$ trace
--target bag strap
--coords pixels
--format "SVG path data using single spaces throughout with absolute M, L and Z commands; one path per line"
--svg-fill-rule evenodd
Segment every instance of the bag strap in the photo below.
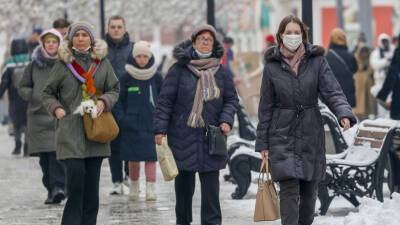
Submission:
M 331 49 L 329 49 L 329 53 L 330 52 L 344 65 L 347 71 L 351 74 L 352 74 L 352 73 L 348 66 L 342 57 L 335 51 Z
M 271 180 L 269 170 L 269 161 L 265 159 L 263 159 L 261 163 L 259 176 L 258 183 L 260 186 L 260 180 L 261 182 L 262 184 L 263 182 Z M 266 178 L 265 180 L 265 176 L 266 174 Z M 265 167 L 265 171 L 264 169 Z

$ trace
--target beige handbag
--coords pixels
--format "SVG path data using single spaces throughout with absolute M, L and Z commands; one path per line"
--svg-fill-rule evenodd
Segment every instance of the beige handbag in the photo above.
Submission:
M 270 178 L 268 160 L 263 160 L 261 165 L 259 178 L 258 183 L 258 190 L 256 198 L 255 210 L 254 215 L 254 222 L 265 221 L 272 221 L 280 219 L 280 211 L 279 198 L 273 182 Z M 266 181 L 264 178 L 266 173 Z
M 98 117 L 93 119 L 89 114 L 85 113 L 83 117 L 83 119 L 84 127 L 87 139 L 88 139 L 95 142 L 103 143 L 107 143 L 113 140 L 117 137 L 119 132 L 119 128 L 111 112 L 104 112 Z
M 178 174 L 178 169 L 174 158 L 171 150 L 168 145 L 167 141 L 167 137 L 162 139 L 162 144 L 160 145 L 156 145 L 157 157 L 163 176 L 165 181 L 170 181 L 174 179 Z

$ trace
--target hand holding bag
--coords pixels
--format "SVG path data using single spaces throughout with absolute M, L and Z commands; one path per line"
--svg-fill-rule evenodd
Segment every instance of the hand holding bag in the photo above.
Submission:
M 111 112 L 103 112 L 96 118 L 92 118 L 90 114 L 86 113 L 84 114 L 83 119 L 84 128 L 86 135 L 87 139 L 93 141 L 101 143 L 107 143 L 113 140 L 117 137 L 119 132 L 119 128 Z
M 279 198 L 273 182 L 270 178 L 269 173 L 269 169 L 268 160 L 263 160 L 261 165 L 259 178 L 258 183 L 258 190 L 256 198 L 255 210 L 254 215 L 254 222 L 265 221 L 272 221 L 280 219 L 280 211 Z M 264 180 L 265 173 L 267 178 Z
M 163 138 L 162 140 L 162 144 L 160 145 L 156 145 L 157 157 L 157 159 L 159 162 L 160 167 L 165 181 L 170 181 L 174 179 L 178 174 L 178 169 L 174 158 L 172 152 L 167 143 L 167 138 Z
M 228 152 L 227 147 L 227 138 L 222 132 L 220 127 L 218 127 L 211 125 L 207 125 L 207 133 L 209 148 L 209 153 L 210 155 L 221 156 L 226 156 Z

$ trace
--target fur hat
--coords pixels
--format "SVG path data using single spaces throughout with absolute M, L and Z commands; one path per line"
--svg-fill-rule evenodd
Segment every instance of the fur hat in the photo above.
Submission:
M 70 25 L 67 35 L 67 39 L 70 40 L 72 40 L 76 32 L 80 31 L 78 30 L 83 30 L 87 32 L 89 34 L 92 45 L 94 44 L 95 40 L 94 30 L 93 26 L 86 22 L 82 22 L 76 22 Z
M 152 53 L 150 47 L 150 43 L 149 43 L 146 41 L 140 41 L 136 43 L 135 42 L 132 53 L 133 57 L 135 57 L 139 55 L 145 55 L 149 57 L 150 58 L 152 57 Z
M 338 45 L 342 45 L 346 46 L 347 45 L 346 34 L 342 29 L 338 28 L 334 28 L 331 32 L 330 37 L 330 43 L 332 43 Z
M 191 38 L 192 42 L 196 42 L 195 41 L 198 35 L 205 31 L 206 31 L 210 32 L 214 39 L 215 41 L 216 39 L 216 31 L 214 27 L 210 25 L 206 24 L 204 25 L 202 25 L 196 28 L 193 32 Z

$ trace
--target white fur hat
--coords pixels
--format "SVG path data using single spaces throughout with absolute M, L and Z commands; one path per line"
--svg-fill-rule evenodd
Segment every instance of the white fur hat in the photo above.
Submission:
M 140 41 L 136 43 L 135 42 L 132 53 L 133 57 L 135 57 L 139 55 L 145 55 L 149 57 L 150 58 L 152 57 L 152 53 L 150 47 L 150 43 L 149 43 L 146 41 Z

